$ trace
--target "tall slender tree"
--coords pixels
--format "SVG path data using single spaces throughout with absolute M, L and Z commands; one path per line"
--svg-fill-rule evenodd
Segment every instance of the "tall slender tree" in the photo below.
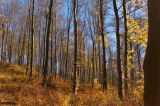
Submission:
M 32 9 L 31 22 L 31 54 L 30 67 L 30 74 L 29 78 L 30 80 L 32 76 L 33 66 L 33 59 L 34 45 L 34 4 L 35 0 L 32 0 Z
M 126 0 L 123 0 L 123 4 L 121 5 L 123 5 L 123 9 L 124 21 L 124 44 L 125 48 L 124 55 L 124 74 L 125 78 L 124 82 L 125 88 L 125 92 L 127 95 L 128 89 L 128 60 L 127 62 L 128 58 L 128 35 L 127 20 L 126 5 Z
M 47 26 L 48 24 L 47 29 L 46 43 L 46 48 L 45 61 L 44 71 L 43 80 L 43 84 L 46 84 L 46 79 L 48 71 L 48 67 L 49 53 L 49 44 L 50 30 L 51 22 L 52 16 L 52 12 L 53 0 L 50 0 L 49 12 L 48 17 L 48 22 Z
M 77 79 L 78 81 L 77 76 L 77 46 L 78 48 L 77 40 L 78 36 L 77 38 L 78 34 L 78 0 L 73 0 L 73 10 L 74 24 L 74 69 L 73 84 L 73 90 L 74 94 L 77 94 L 78 87 L 77 84 Z
M 100 11 L 99 9 L 100 14 L 99 12 L 100 16 L 100 34 L 102 39 L 102 43 L 103 57 L 103 89 L 106 90 L 107 90 L 107 76 L 106 61 L 106 56 L 105 45 L 105 41 L 104 26 L 104 0 L 99 0 L 99 7 Z
M 119 16 L 117 6 L 116 0 L 113 0 L 113 4 L 114 10 L 116 21 L 116 33 L 117 47 L 117 64 L 118 78 L 118 95 L 121 100 L 123 96 L 122 89 L 122 74 L 121 65 L 121 61 L 120 46 L 120 34 L 119 29 L 120 31 L 119 22 L 120 24 L 119 20 Z

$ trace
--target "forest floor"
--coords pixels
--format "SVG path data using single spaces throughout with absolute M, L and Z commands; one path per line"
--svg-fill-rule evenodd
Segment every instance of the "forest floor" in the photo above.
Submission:
M 29 81 L 25 74 L 25 69 L 22 67 L 12 64 L 1 63 L 0 66 L 0 106 L 52 106 L 143 106 L 143 100 L 140 94 L 136 94 L 131 96 L 129 96 L 122 101 L 119 100 L 117 94 L 116 89 L 112 88 L 110 88 L 107 92 L 103 92 L 97 89 L 93 89 L 93 88 L 86 84 L 81 84 L 78 92 L 78 95 L 73 95 L 72 92 L 72 85 L 71 81 L 64 80 L 60 78 L 55 79 L 54 77 L 49 87 L 46 87 L 42 86 L 41 81 L 42 83 L 42 78 L 36 74 L 34 73 L 33 79 Z

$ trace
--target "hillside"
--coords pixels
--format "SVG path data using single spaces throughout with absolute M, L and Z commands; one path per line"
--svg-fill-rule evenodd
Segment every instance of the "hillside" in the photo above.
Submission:
M 64 80 L 60 78 L 54 79 L 56 78 L 51 78 L 51 84 L 46 87 L 42 86 L 41 81 L 42 83 L 42 79 L 36 74 L 35 73 L 33 79 L 29 81 L 25 74 L 25 69 L 19 66 L 13 64 L 9 64 L 1 63 L 0 66 L 0 105 L 7 105 L 12 106 L 16 105 L 23 106 L 47 106 L 45 105 L 52 106 L 126 106 L 139 106 L 143 105 L 140 103 L 143 101 L 138 100 L 136 96 L 134 100 L 134 98 L 132 97 L 127 99 L 122 102 L 119 100 L 114 89 L 109 89 L 108 92 L 103 92 L 96 89 L 91 88 L 90 86 L 86 84 L 80 85 L 80 88 L 78 94 L 76 96 L 72 94 L 72 89 L 71 82 L 69 81 Z

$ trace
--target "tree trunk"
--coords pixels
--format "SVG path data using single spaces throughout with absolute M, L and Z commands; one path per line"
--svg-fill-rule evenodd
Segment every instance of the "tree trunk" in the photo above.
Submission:
M 127 94 L 128 90 L 128 60 L 127 62 L 128 58 L 127 59 L 128 55 L 128 41 L 127 37 L 128 33 L 127 22 L 126 6 L 126 0 L 123 0 L 123 8 L 124 22 L 124 40 L 125 44 L 123 45 L 125 45 L 124 58 L 124 75 L 125 79 L 124 82 L 125 90 L 125 94 Z
M 93 40 L 92 39 L 92 44 L 93 42 L 92 47 L 93 45 L 92 50 L 92 71 L 93 69 L 92 76 L 92 87 L 94 87 L 94 83 L 95 75 L 95 53 L 94 55 L 95 48 L 95 44 Z
M 148 8 L 149 24 L 148 41 L 147 47 L 146 54 L 144 62 L 144 97 L 144 105 L 147 106 L 160 106 L 160 71 L 160 29 L 159 31 L 160 25 L 160 17 L 159 12 L 160 8 L 159 3 L 160 5 L 160 0 L 148 0 Z
M 77 47 L 78 47 L 77 43 L 78 29 L 78 23 L 77 19 L 78 13 L 78 0 L 73 0 L 73 10 L 74 14 L 73 12 L 74 16 L 74 38 L 75 36 L 74 41 L 75 39 L 74 44 L 75 42 L 74 47 L 75 45 L 74 50 L 75 48 L 74 53 L 74 71 L 73 86 L 73 90 L 74 94 L 77 94 L 78 87 L 77 86 Z
M 119 29 L 120 31 L 119 22 L 119 18 L 118 11 L 117 7 L 116 0 L 113 0 L 114 12 L 115 12 L 116 22 L 116 33 L 117 47 L 117 64 L 118 78 L 118 95 L 121 100 L 123 96 L 122 89 L 122 76 L 121 63 L 121 59 L 120 55 L 121 57 L 120 50 L 120 36 Z
M 1 49 L 1 62 L 5 61 L 4 60 L 4 35 L 5 33 L 4 24 L 2 24 L 2 36 Z
M 50 73 L 53 74 L 53 35 L 51 35 L 51 54 L 50 67 Z M 51 28 L 53 28 L 53 19 L 52 21 L 51 25 L 52 23 Z M 51 30 L 51 32 L 52 32 L 52 31 Z
M 103 57 L 103 68 L 102 66 L 103 70 L 103 89 L 106 90 L 107 90 L 107 76 L 106 63 L 106 58 L 105 45 L 105 40 L 104 27 L 104 17 L 103 4 L 103 0 L 101 0 L 99 1 L 100 9 L 100 32 L 102 39 L 102 43 Z
M 32 20 L 31 25 L 31 54 L 30 67 L 30 74 L 29 78 L 30 80 L 32 76 L 33 66 L 33 57 L 34 47 L 33 43 L 34 45 L 34 4 L 35 0 L 32 0 L 32 17 L 31 22 Z
M 44 73 L 43 80 L 43 84 L 46 84 L 46 80 L 48 71 L 48 67 L 49 53 L 49 42 L 50 28 L 51 22 L 52 10 L 53 0 L 50 0 L 49 12 L 49 16 L 48 19 L 49 17 L 47 29 L 46 43 L 46 51 L 45 60 Z
M 56 13 L 54 17 L 55 18 L 54 29 L 55 29 L 54 33 L 55 37 L 55 43 L 54 41 L 55 45 L 54 44 L 55 48 L 54 59 L 55 67 L 54 65 L 55 69 L 55 79 L 57 76 L 57 68 L 58 70 L 57 63 L 57 27 L 56 23 L 57 25 L 56 20 Z

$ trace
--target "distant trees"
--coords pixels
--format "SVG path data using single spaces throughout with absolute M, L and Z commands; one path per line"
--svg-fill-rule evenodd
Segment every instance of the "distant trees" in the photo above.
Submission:
M 69 49 L 70 35 L 71 25 L 72 17 L 72 13 L 70 7 L 69 9 L 70 4 L 69 6 L 70 2 L 70 0 L 67 4 L 68 8 L 67 6 L 68 11 L 67 18 L 67 39 L 66 52 L 66 56 L 65 69 L 65 77 L 67 77 L 67 73 L 69 72 L 68 68 L 69 70 L 68 65 L 69 67 L 68 63 L 69 57 L 68 59 L 69 55 Z

